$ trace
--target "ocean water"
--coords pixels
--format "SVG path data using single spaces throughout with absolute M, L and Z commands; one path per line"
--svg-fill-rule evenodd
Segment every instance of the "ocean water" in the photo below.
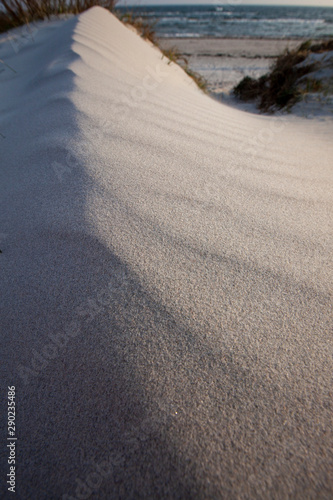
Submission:
M 229 5 L 224 5 L 217 0 L 213 5 L 203 5 L 183 6 L 179 5 L 167 6 L 144 6 L 127 8 L 136 15 L 155 23 L 155 31 L 159 37 L 212 37 L 235 38 L 306 38 L 319 39 L 333 36 L 333 8 L 317 7 L 256 6 L 235 5 L 236 0 L 230 1 Z M 117 8 L 121 11 L 126 11 L 126 8 Z

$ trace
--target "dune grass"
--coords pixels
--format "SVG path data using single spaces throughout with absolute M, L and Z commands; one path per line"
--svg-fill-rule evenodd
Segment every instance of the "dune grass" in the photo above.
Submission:
M 165 57 L 169 59 L 169 64 L 173 62 L 181 66 L 184 71 L 191 77 L 199 88 L 205 92 L 207 91 L 207 81 L 198 73 L 193 71 L 189 66 L 188 59 L 184 55 L 180 53 L 177 47 L 172 47 L 167 49 L 163 49 L 159 47 L 162 53 Z
M 316 63 L 302 64 L 311 53 L 323 53 L 333 49 L 333 39 L 313 44 L 311 40 L 304 42 L 296 49 L 292 51 L 286 50 L 283 54 L 278 57 L 273 66 L 270 73 L 256 79 L 246 76 L 233 90 L 235 96 L 244 101 L 248 101 L 255 100 L 259 109 L 264 112 L 271 111 L 284 108 L 289 109 L 302 98 L 303 95 L 308 92 L 319 92 L 322 88 L 321 82 L 313 78 L 305 79 L 303 77 L 310 73 L 316 69 Z
M 141 37 L 152 42 L 153 44 L 157 44 L 156 33 L 154 29 L 155 22 L 147 22 L 140 16 L 135 16 L 133 12 L 129 11 L 125 13 L 121 13 L 116 11 L 115 13 L 119 19 L 125 24 L 133 26 Z
M 154 27 L 157 21 L 156 20 L 152 22 L 144 20 L 141 16 L 135 16 L 131 11 L 124 13 L 122 13 L 115 11 L 115 13 L 124 24 L 128 24 L 134 27 L 142 38 L 150 41 L 159 48 L 165 58 L 169 59 L 169 63 L 173 62 L 177 64 L 192 78 L 199 88 L 205 92 L 207 89 L 207 81 L 199 74 L 190 69 L 188 59 L 180 53 L 177 47 L 173 47 L 168 49 L 163 49 L 160 45 Z
M 115 7 L 116 0 L 0 0 L 0 4 L 3 6 L 4 10 L 0 15 L 0 33 L 14 27 L 34 21 L 44 19 L 54 15 L 69 13 L 77 14 L 94 6 L 98 5 L 111 10 Z

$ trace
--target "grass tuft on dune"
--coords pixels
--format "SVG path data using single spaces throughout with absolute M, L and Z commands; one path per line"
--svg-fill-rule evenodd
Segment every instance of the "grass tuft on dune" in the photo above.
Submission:
M 321 92 L 325 94 L 333 93 L 333 38 L 322 42 L 313 44 L 311 40 L 304 42 L 296 49 L 291 51 L 287 50 L 281 55 L 277 59 L 272 67 L 271 72 L 257 79 L 246 76 L 234 89 L 234 95 L 241 100 L 246 101 L 255 100 L 259 109 L 264 112 L 280 109 L 289 109 L 295 104 L 304 98 L 307 94 Z

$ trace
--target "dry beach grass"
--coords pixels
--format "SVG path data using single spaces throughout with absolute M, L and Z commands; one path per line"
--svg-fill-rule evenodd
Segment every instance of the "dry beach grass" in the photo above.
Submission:
M 0 14 L 0 32 L 5 31 L 11 28 L 34 21 L 49 18 L 54 15 L 67 14 L 77 14 L 97 5 L 111 10 L 115 7 L 116 0 L 1 0 L 0 3 L 4 9 Z
M 270 111 L 274 109 L 290 108 L 295 104 L 300 101 L 303 95 L 309 92 L 318 92 L 323 90 L 324 81 L 310 76 L 316 71 L 320 70 L 323 64 L 319 64 L 320 60 L 313 61 L 308 57 L 314 54 L 319 54 L 323 56 L 325 68 L 330 68 L 330 92 L 333 93 L 333 60 L 332 56 L 333 52 L 333 39 L 312 43 L 310 40 L 302 43 L 298 48 L 291 51 L 287 50 L 277 58 L 272 67 L 270 72 L 256 80 L 247 76 L 234 88 L 235 95 L 240 99 L 245 101 L 254 100 L 258 102 L 258 108 L 262 111 Z M 325 54 L 331 54 L 331 63 L 326 62 Z

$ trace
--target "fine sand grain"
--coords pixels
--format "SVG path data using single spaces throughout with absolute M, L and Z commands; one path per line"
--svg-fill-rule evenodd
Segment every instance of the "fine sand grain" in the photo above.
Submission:
M 16 385 L 17 417 L 17 499 L 79 499 L 327 499 L 333 497 L 332 374 L 332 122 L 253 115 L 219 104 L 199 91 L 184 72 L 104 10 L 96 7 L 76 18 L 40 26 L 36 34 L 15 53 L 10 42 L 0 44 L 0 58 L 10 66 L 0 73 L 1 191 L 1 374 L 3 398 L 9 385 Z M 3 479 L 9 470 L 3 433 L 1 470 Z M 2 481 L 0 498 L 12 498 Z

